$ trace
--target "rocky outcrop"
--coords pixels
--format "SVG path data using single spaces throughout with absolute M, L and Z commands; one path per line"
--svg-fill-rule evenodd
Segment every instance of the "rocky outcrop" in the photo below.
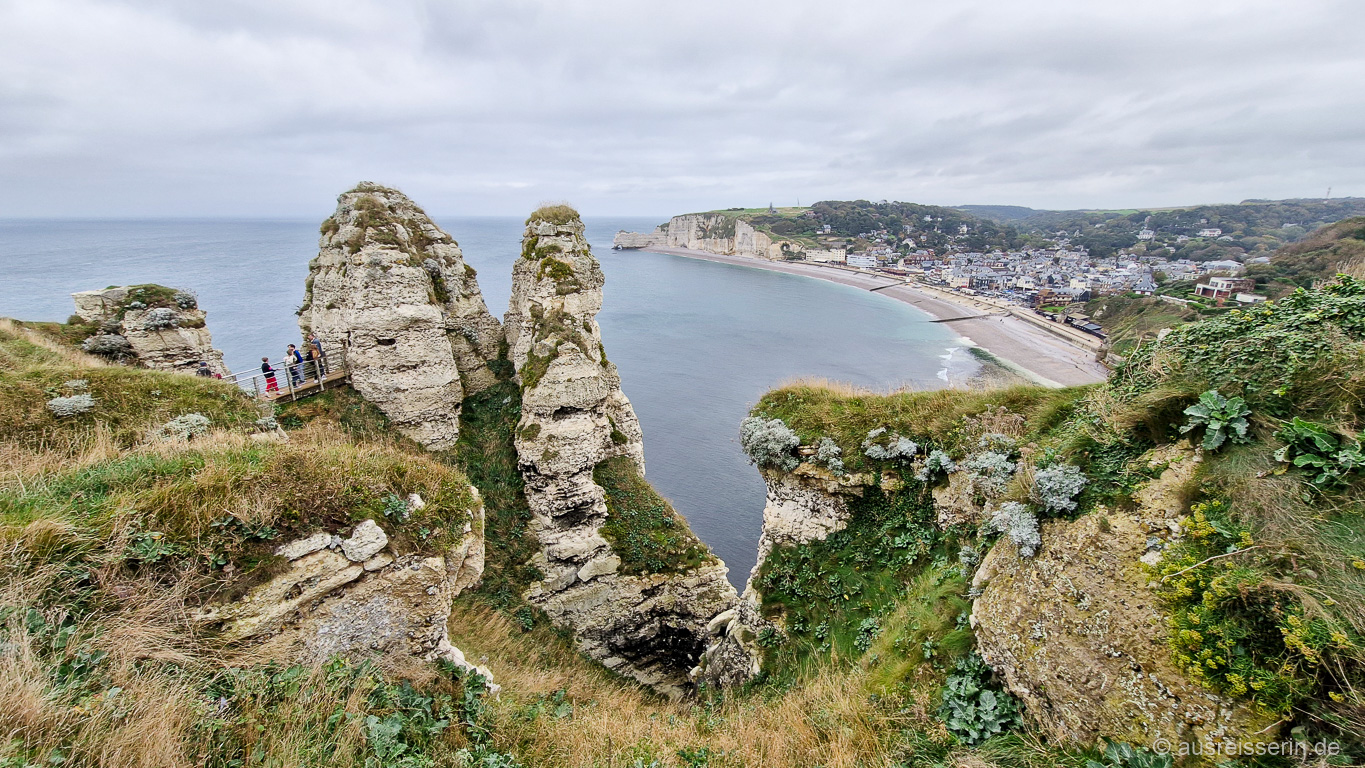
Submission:
M 613 247 L 617 249 L 637 249 L 666 246 L 668 245 L 667 224 L 657 228 L 653 233 L 635 233 L 622 230 L 615 235 L 613 241 Z
M 594 469 L 609 459 L 624 457 L 641 476 L 644 471 L 642 434 L 631 404 L 620 389 L 619 375 L 603 350 L 596 314 L 601 306 L 604 277 L 583 236 L 583 225 L 574 211 L 560 206 L 539 211 L 527 221 L 522 255 L 515 267 L 509 310 L 504 321 L 510 353 L 522 390 L 522 413 L 514 441 L 540 551 L 534 561 L 545 577 L 528 589 L 525 599 L 544 610 L 554 624 L 572 631 L 581 649 L 608 667 L 674 697 L 688 690 L 690 673 L 714 638 L 708 627 L 716 616 L 733 608 L 737 599 L 723 563 L 712 557 L 684 572 L 624 574 L 621 558 L 601 531 L 609 516 L 604 489 L 593 480 Z M 747 677 L 750 661 L 727 658 L 745 673 L 727 673 L 728 679 Z
M 465 264 L 458 244 L 401 192 L 364 182 L 339 197 L 337 210 L 322 226 L 318 255 L 311 263 L 299 324 L 304 333 L 317 333 L 326 351 L 343 350 L 355 390 L 382 410 L 400 431 L 433 451 L 452 448 L 458 434 L 458 419 L 462 398 L 492 385 L 496 379 L 488 364 L 497 358 L 502 336 L 500 325 L 487 311 L 472 268 Z
M 152 369 L 194 373 L 204 361 L 215 375 L 228 375 L 222 352 L 213 348 L 211 335 L 206 324 L 206 313 L 198 308 L 196 296 L 188 292 L 149 284 L 80 292 L 72 294 L 77 316 L 92 327 L 92 334 L 82 343 L 85 351 L 123 362 Z
M 1074 521 L 1054 520 L 1042 525 L 1042 548 L 1031 558 L 1020 557 L 1016 547 L 1003 537 L 985 557 L 972 583 L 978 593 L 971 617 L 982 657 L 1025 704 L 1029 716 L 1051 739 L 1088 744 L 1101 738 L 1148 745 L 1159 739 L 1206 744 L 1230 739 L 1245 743 L 1267 738 L 1263 729 L 1274 720 L 1197 685 L 1176 667 L 1167 641 L 1167 623 L 1142 561 L 1154 539 L 1169 535 L 1183 504 L 1166 503 L 1189 477 L 1196 460 L 1188 455 L 1162 457 L 1160 464 L 1171 462 L 1161 477 L 1138 492 L 1139 510 L 1135 513 L 1092 513 Z
M 323 531 L 280 545 L 274 554 L 289 561 L 288 568 L 235 602 L 209 606 L 193 617 L 199 625 L 218 628 L 224 641 L 250 643 L 269 656 L 320 662 L 332 656 L 412 655 L 429 660 L 442 659 L 491 679 L 488 670 L 470 665 L 448 639 L 447 623 L 454 597 L 478 582 L 484 568 L 483 509 L 481 505 L 467 512 L 460 541 L 442 553 L 426 555 L 391 551 L 387 533 L 375 521 L 365 520 L 344 537 Z

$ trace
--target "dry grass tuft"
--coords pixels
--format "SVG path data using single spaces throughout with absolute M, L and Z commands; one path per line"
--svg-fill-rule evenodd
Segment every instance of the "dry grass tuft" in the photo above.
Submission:
M 712 765 L 743 766 L 826 766 L 830 768 L 895 765 L 886 745 L 897 733 L 900 717 L 881 708 L 868 693 L 864 671 L 827 669 L 771 701 L 753 697 L 714 703 L 670 703 L 593 665 L 561 640 L 537 631 L 526 635 L 501 614 L 484 606 L 460 603 L 451 617 L 452 640 L 472 658 L 486 658 L 504 692 L 493 705 L 499 748 L 512 750 L 529 766 L 631 765 L 634 759 L 659 760 L 662 765 L 680 765 L 677 750 L 706 748 L 725 757 Z M 559 691 L 574 707 L 572 716 L 559 718 L 543 713 L 528 717 L 539 702 L 552 701 Z
M 36 359 L 44 364 L 81 367 L 105 367 L 111 365 L 107 361 L 61 343 L 41 333 L 22 326 L 9 318 L 0 318 L 0 368 L 4 368 L 21 358 Z M 26 344 L 40 349 L 21 349 Z

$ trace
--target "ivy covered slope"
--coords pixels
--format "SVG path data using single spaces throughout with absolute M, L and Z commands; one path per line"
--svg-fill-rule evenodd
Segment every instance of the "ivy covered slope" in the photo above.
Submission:
M 960 740 L 975 742 L 1013 726 L 1018 708 L 1031 730 L 1056 741 L 1091 744 L 1101 737 L 1149 746 L 1153 739 L 1262 740 L 1290 734 L 1334 739 L 1358 759 L 1365 753 L 1365 488 L 1365 458 L 1359 437 L 1365 416 L 1365 284 L 1344 275 L 1320 290 L 1300 289 L 1277 302 L 1196 322 L 1135 350 L 1108 383 L 1085 389 L 870 394 L 818 384 L 788 386 L 764 395 L 741 430 L 741 441 L 769 483 L 761 559 L 747 592 L 770 625 L 760 631 L 767 676 L 795 680 L 828 663 L 858 665 L 882 685 L 891 707 L 904 706 L 934 687 L 947 728 Z
M 0 698 L 0 766 L 405 765 L 460 764 L 459 754 L 492 755 L 473 722 L 480 716 L 482 681 L 434 663 L 384 663 L 413 657 L 332 654 L 280 643 L 298 634 L 288 621 L 248 641 L 246 606 L 271 607 L 269 586 L 307 561 L 316 569 L 336 558 L 348 565 L 327 589 L 381 587 L 410 601 L 395 570 L 364 571 L 327 547 L 296 561 L 281 546 L 320 532 L 340 532 L 377 526 L 389 534 L 379 558 L 420 564 L 448 554 L 453 543 L 482 532 L 468 513 L 480 503 L 460 471 L 391 442 L 314 422 L 283 439 L 275 424 L 229 384 L 201 377 L 107 365 L 5 320 L 0 326 Z M 285 606 L 299 593 L 325 607 L 336 595 L 312 595 L 306 579 L 283 597 Z M 365 643 L 385 643 L 382 634 L 371 633 Z

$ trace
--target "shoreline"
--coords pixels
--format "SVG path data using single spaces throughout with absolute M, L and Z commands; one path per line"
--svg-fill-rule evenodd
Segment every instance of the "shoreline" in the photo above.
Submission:
M 908 285 L 896 278 L 835 267 L 802 262 L 773 262 L 753 257 L 726 255 L 688 249 L 667 247 L 631 249 L 810 277 L 876 292 L 917 308 L 951 328 L 952 332 L 999 360 L 1009 370 L 1036 383 L 1051 387 L 1074 386 L 1100 382 L 1107 378 L 1108 370 L 1094 359 L 1099 340 L 1080 346 L 1090 340 L 1069 329 L 1044 327 L 1045 320 L 1025 316 L 1009 306 L 986 299 L 963 297 L 920 284 Z

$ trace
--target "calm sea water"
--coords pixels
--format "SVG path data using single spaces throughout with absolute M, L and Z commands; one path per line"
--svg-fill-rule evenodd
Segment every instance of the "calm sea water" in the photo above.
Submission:
M 644 252 L 610 250 L 611 236 L 620 229 L 652 228 L 660 219 L 588 219 L 587 233 L 607 277 L 604 308 L 599 317 L 608 354 L 621 370 L 623 385 L 643 424 L 649 480 L 687 517 L 695 532 L 731 567 L 731 581 L 742 584 L 754 562 L 765 494 L 763 482 L 738 449 L 737 432 L 739 421 L 766 390 L 798 376 L 818 376 L 879 389 L 906 386 L 926 389 L 973 375 L 977 365 L 950 331 L 911 307 L 879 295 L 810 278 Z M 301 302 L 308 261 L 317 252 L 317 222 L 216 220 L 116 221 L 0 221 L 0 316 L 37 320 L 63 320 L 73 311 L 69 293 L 112 285 L 155 282 L 196 291 L 216 342 L 233 370 L 249 369 L 262 355 L 278 356 L 299 337 L 294 312 Z M 520 251 L 521 220 L 513 218 L 436 217 L 456 239 L 474 268 L 490 310 L 498 317 L 506 310 L 512 266 Z

